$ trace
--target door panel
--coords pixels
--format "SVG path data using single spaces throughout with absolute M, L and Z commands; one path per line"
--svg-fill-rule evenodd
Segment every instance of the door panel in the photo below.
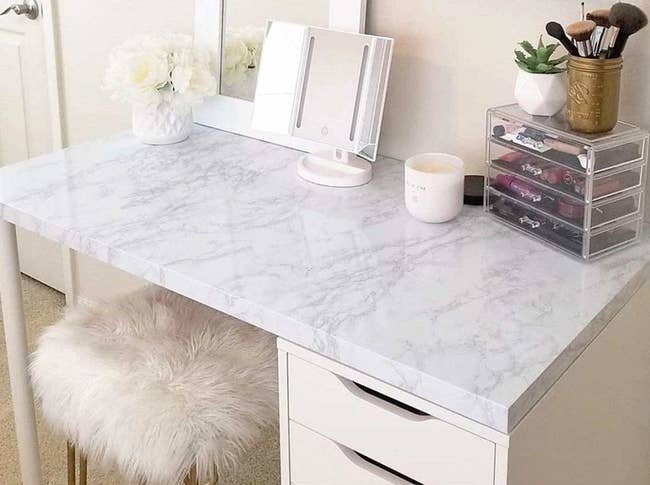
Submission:
M 23 34 L 0 30 L 0 77 L 3 81 L 3 87 L 0 91 L 0 160 L 6 163 L 23 159 L 28 150 L 24 100 L 23 100 L 20 56 L 20 48 L 24 38 Z
M 2 81 L 0 91 L 0 166 L 16 162 L 50 151 L 52 147 L 51 118 L 49 113 L 48 80 L 45 71 L 45 55 L 42 23 L 42 19 L 31 20 L 11 13 L 0 18 L 0 77 Z M 36 235 L 19 229 L 18 236 L 21 270 L 26 274 L 60 291 L 64 290 L 64 281 L 62 267 L 62 255 L 60 246 Z M 4 7 L 4 2 L 0 2 L 0 6 Z

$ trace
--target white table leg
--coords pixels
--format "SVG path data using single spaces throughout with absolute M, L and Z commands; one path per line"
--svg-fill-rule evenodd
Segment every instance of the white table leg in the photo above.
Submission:
M 28 355 L 17 245 L 16 227 L 12 224 L 0 219 L 0 290 L 11 390 L 22 479 L 23 485 L 40 485 L 41 473 L 33 394 L 28 373 Z

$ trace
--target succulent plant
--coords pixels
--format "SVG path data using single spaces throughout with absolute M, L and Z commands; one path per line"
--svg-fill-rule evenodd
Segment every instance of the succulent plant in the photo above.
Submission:
M 534 48 L 532 44 L 527 41 L 523 41 L 518 44 L 525 52 L 515 49 L 515 63 L 523 70 L 531 73 L 542 74 L 552 74 L 562 72 L 567 68 L 561 66 L 568 58 L 568 56 L 564 56 L 554 59 L 549 58 L 560 44 L 549 44 L 545 46 L 540 35 L 537 48 Z

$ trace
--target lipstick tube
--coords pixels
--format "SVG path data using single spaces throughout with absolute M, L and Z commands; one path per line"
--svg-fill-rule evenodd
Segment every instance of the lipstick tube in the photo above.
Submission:
M 535 203 L 541 202 L 543 198 L 543 193 L 536 188 L 512 176 L 503 174 L 498 174 L 495 179 L 496 185 L 500 186 L 516 194 L 520 197 Z

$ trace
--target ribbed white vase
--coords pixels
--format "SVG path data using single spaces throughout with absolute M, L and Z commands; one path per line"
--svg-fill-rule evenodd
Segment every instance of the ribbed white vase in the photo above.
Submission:
M 158 106 L 134 105 L 132 113 L 132 126 L 134 135 L 145 144 L 160 145 L 176 143 L 187 139 L 191 132 L 193 123 L 191 106 L 176 102 L 171 102 L 167 100 L 162 100 Z

